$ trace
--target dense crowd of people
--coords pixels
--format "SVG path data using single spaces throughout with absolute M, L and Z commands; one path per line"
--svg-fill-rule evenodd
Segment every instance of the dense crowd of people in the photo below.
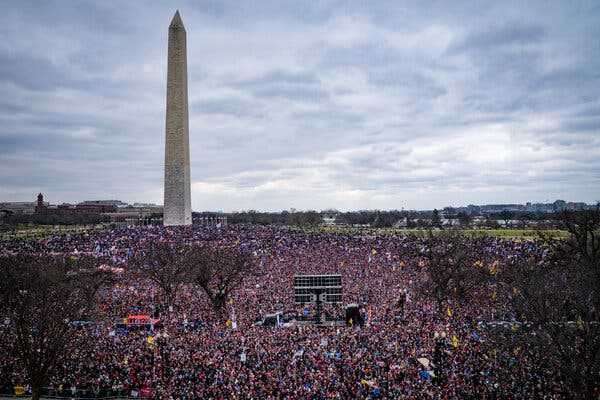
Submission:
M 359 398 L 430 399 L 561 398 L 562 387 L 551 364 L 543 371 L 530 363 L 527 350 L 509 351 L 490 339 L 490 321 L 510 319 L 507 310 L 498 309 L 498 302 L 492 302 L 490 288 L 483 287 L 467 305 L 447 304 L 442 315 L 434 302 L 420 294 L 423 260 L 419 255 L 428 244 L 426 238 L 398 235 L 372 236 L 306 232 L 295 228 L 239 226 L 176 228 L 154 227 L 125 228 L 79 235 L 61 235 L 37 241 L 2 241 L 0 247 L 2 253 L 26 252 L 38 254 L 94 255 L 119 270 L 117 283 L 98 293 L 100 316 L 78 327 L 76 343 L 59 369 L 53 372 L 47 394 L 84 397 L 119 396 L 185 399 L 340 399 Z M 163 303 L 160 291 L 147 280 L 127 273 L 129 258 L 148 243 L 160 241 L 239 246 L 253 254 L 257 272 L 247 276 L 228 301 L 225 321 L 214 313 L 205 296 L 191 286 L 183 286 L 170 308 Z M 282 310 L 289 315 L 314 312 L 309 306 L 294 304 L 293 274 L 320 274 L 341 273 L 343 285 L 343 305 L 327 307 L 326 312 L 343 320 L 344 304 L 359 303 L 365 322 L 334 326 L 293 325 L 266 327 L 254 323 L 266 314 Z M 534 241 L 481 238 L 473 241 L 473 249 L 482 264 L 489 265 L 542 252 L 544 247 Z M 27 391 L 27 376 L 12 354 L 0 353 L 0 386 L 4 392 Z M 160 323 L 134 328 L 122 322 L 129 315 L 149 315 Z

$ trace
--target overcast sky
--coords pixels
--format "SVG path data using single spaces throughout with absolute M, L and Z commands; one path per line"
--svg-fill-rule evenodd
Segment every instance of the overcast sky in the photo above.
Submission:
M 192 205 L 194 210 L 367 209 L 427 209 L 449 205 L 562 200 L 594 202 L 600 199 L 600 3 L 596 1 L 492 1 L 488 2 L 424 1 L 229 1 L 13 1 L 3 1 L 0 21 L 0 201 L 33 200 L 39 191 L 52 203 L 99 199 L 162 203 L 167 41 L 169 21 L 178 7 L 187 30 L 189 87 Z

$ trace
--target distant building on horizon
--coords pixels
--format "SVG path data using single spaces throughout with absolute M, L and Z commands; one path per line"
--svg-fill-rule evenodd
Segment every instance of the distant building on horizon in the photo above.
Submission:
M 443 210 L 444 215 L 452 215 L 463 212 L 472 216 L 481 215 L 495 214 L 508 211 L 509 212 L 524 213 L 522 212 L 533 213 L 551 213 L 563 211 L 580 211 L 596 207 L 583 202 L 568 202 L 564 200 L 557 200 L 551 203 L 534 203 L 528 202 L 525 204 L 492 204 L 476 205 L 470 204 L 465 207 L 444 207 Z
M 128 206 L 128 204 L 122 201 L 118 200 L 86 200 L 88 201 L 83 201 L 77 204 L 77 205 L 86 206 L 105 206 L 124 207 Z
M 4 202 L 0 203 L 0 210 L 7 214 L 34 214 L 36 210 L 37 202 Z
M 63 216 L 77 214 L 101 214 L 108 217 L 114 222 L 121 222 L 126 221 L 133 225 L 141 223 L 140 221 L 149 218 L 154 218 L 162 220 L 163 206 L 150 203 L 135 203 L 131 205 L 120 200 L 88 200 L 73 204 L 69 203 L 51 204 L 44 200 L 44 194 L 38 193 L 36 201 L 28 202 L 4 202 L 0 203 L 0 216 L 19 214 L 28 214 L 61 215 Z

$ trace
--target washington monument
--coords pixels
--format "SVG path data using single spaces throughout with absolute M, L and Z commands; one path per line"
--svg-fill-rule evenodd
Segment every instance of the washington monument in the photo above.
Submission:
M 191 212 L 189 137 L 188 104 L 187 75 L 186 32 L 178 10 L 170 22 L 168 37 L 168 60 L 166 114 L 164 203 L 163 225 L 191 225 L 192 221 Z

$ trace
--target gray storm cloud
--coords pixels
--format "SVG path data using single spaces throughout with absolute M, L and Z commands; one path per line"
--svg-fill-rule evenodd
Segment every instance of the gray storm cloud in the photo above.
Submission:
M 560 2 L 443 2 L 424 6 L 419 2 L 326 2 L 269 1 L 265 2 L 216 1 L 167 4 L 110 1 L 46 2 L 20 1 L 3 4 L 0 25 L 0 200 L 30 200 L 41 190 L 52 203 L 98 198 L 161 202 L 162 190 L 167 27 L 175 7 L 181 10 L 188 32 L 192 203 L 194 210 L 221 209 L 429 208 L 472 203 L 543 201 L 557 198 L 593 202 L 600 199 L 600 17 L 600 7 L 596 1 Z

